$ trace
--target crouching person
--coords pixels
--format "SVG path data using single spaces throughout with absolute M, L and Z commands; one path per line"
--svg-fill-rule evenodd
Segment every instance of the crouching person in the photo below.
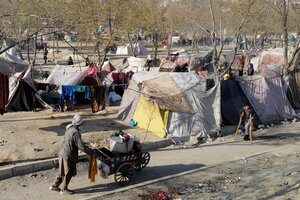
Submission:
M 65 134 L 64 139 L 60 147 L 59 154 L 59 166 L 58 173 L 54 182 L 49 189 L 51 190 L 60 192 L 60 194 L 65 195 L 69 195 L 74 193 L 73 191 L 68 189 L 68 186 L 72 177 L 76 175 L 76 163 L 78 159 L 78 151 L 79 149 L 84 152 L 90 155 L 94 155 L 96 151 L 90 148 L 83 144 L 81 137 L 80 131 L 83 123 L 83 118 L 77 113 L 73 118 L 72 124 L 67 125 Z

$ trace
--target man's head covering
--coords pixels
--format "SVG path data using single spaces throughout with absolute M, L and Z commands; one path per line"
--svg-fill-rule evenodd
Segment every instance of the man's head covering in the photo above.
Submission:
M 72 123 L 67 125 L 66 129 L 70 128 L 72 126 L 77 125 L 78 126 L 82 124 L 84 120 L 83 121 L 83 117 L 79 114 L 76 114 L 73 118 Z

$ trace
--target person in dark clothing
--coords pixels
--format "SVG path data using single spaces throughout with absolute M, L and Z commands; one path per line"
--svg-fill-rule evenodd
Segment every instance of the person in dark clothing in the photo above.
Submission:
M 68 65 L 73 65 L 73 63 L 74 65 L 73 60 L 71 56 L 68 58 Z
M 81 138 L 80 130 L 83 123 L 83 118 L 77 113 L 73 118 L 72 124 L 67 125 L 65 134 L 64 139 L 60 147 L 59 154 L 59 170 L 53 185 L 51 185 L 49 189 L 53 191 L 58 191 L 62 195 L 69 195 L 75 193 L 68 189 L 68 185 L 72 177 L 76 175 L 76 163 L 78 159 L 78 151 L 79 149 L 84 152 L 90 155 L 97 155 L 96 150 L 91 149 L 84 144 Z M 61 189 L 58 187 L 61 186 Z
M 45 74 L 42 75 L 42 78 L 46 80 L 49 76 L 48 71 L 46 71 Z
M 243 121 L 245 126 L 245 133 L 244 140 L 249 140 L 250 138 L 250 128 L 252 125 L 254 117 L 254 113 L 253 109 L 248 105 L 250 104 L 245 103 L 240 113 L 240 117 Z
M 185 64 L 181 65 L 183 66 L 178 66 L 178 64 L 175 68 L 175 72 L 188 72 L 188 67 L 187 69 L 188 65 L 187 63 Z
M 86 61 L 85 66 L 90 66 L 91 63 L 88 57 L 84 60 Z
M 44 50 L 44 57 L 43 57 L 45 62 L 43 63 L 46 64 L 47 63 L 47 59 L 48 51 L 46 47 Z
M 254 68 L 252 63 L 249 63 L 248 74 L 248 76 L 253 76 L 254 74 Z

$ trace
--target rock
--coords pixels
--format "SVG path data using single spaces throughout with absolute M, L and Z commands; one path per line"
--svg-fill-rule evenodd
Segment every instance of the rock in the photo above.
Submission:
M 282 175 L 287 176 L 291 175 L 293 173 L 289 171 L 282 171 L 282 173 L 281 171 Z
M 288 185 L 288 182 L 284 182 L 279 185 L 280 186 L 284 186 Z
M 23 187 L 28 187 L 28 186 L 24 184 L 19 184 Z
M 37 174 L 35 173 L 29 173 L 28 176 L 31 177 L 37 177 Z
M 6 140 L 0 140 L 0 146 L 4 146 L 7 142 Z
M 52 145 L 56 143 L 58 141 L 55 141 L 51 143 Z
M 13 131 L 10 130 L 10 131 L 7 132 L 10 133 L 10 134 L 15 132 Z
M 208 184 L 199 184 L 199 187 L 208 187 Z
M 224 186 L 224 189 L 227 190 L 229 188 L 226 186 Z
M 37 152 L 43 151 L 45 149 L 38 148 L 34 148 L 34 151 Z
M 265 126 L 263 125 L 258 125 L 258 129 L 259 129 L 263 130 Z

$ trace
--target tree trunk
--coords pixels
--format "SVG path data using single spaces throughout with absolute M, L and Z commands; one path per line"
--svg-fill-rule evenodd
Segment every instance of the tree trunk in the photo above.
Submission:
M 245 43 L 244 51 L 245 57 L 245 66 L 249 66 L 248 65 L 250 62 L 249 53 L 249 49 L 247 39 L 246 33 L 244 37 Z
M 53 62 L 56 63 L 55 50 L 55 41 L 56 41 L 54 38 L 52 48 L 53 49 L 52 52 Z
M 172 35 L 170 32 L 168 35 L 167 48 L 167 53 L 169 57 L 171 51 L 172 45 Z
M 60 35 L 56 34 L 56 52 L 58 55 L 59 51 L 59 36 Z
M 256 40 L 257 36 L 258 33 L 259 29 L 260 28 L 257 28 L 254 34 L 255 34 L 254 37 L 254 48 L 257 48 L 257 38 Z
M 30 52 L 29 43 L 30 43 L 28 39 L 27 44 L 27 59 L 29 63 L 30 64 L 31 64 L 30 57 Z
M 155 45 L 154 43 L 155 47 L 155 51 L 154 58 L 155 66 L 157 66 L 157 61 L 158 47 L 158 34 L 156 30 L 155 32 Z
M 132 51 L 132 56 L 136 57 L 135 50 L 133 46 L 133 45 L 132 41 L 130 37 L 130 33 L 128 31 L 127 35 L 130 46 L 130 47 Z
M 288 66 L 288 30 L 287 26 L 288 18 L 288 9 L 289 9 L 286 1 L 282 1 L 284 2 L 283 5 L 284 12 L 283 13 L 283 29 L 284 45 L 284 73 L 287 70 Z
M 35 46 L 34 44 L 34 58 L 33 59 L 32 66 L 35 66 L 36 59 L 37 53 L 37 46 L 36 45 L 37 41 L 37 37 L 35 37 L 34 42 Z M 37 36 L 37 35 L 36 34 L 36 36 Z
M 97 53 L 98 60 L 99 66 L 99 70 L 102 71 L 102 65 L 100 65 L 101 61 L 101 59 L 100 55 L 101 57 L 100 52 L 100 42 L 99 40 L 96 44 L 95 49 Z

